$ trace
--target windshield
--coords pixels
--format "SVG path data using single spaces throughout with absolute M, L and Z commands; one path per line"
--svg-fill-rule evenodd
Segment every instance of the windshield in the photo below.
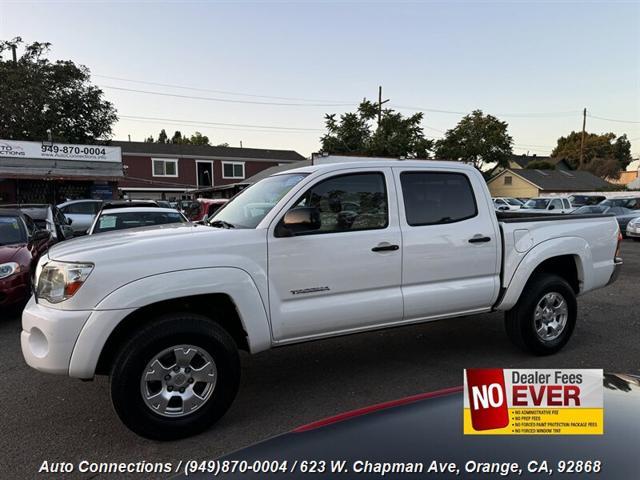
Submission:
M 231 228 L 255 228 L 279 201 L 299 182 L 308 174 L 285 174 L 268 177 L 245 189 L 228 203 L 210 219 L 209 223 L 222 222 Z
M 521 206 L 522 204 L 522 202 L 512 198 L 506 198 L 505 200 L 509 205 L 514 206 Z
M 530 199 L 521 207 L 524 209 L 546 209 L 550 202 L 550 200 L 548 199 Z
M 156 211 L 152 212 L 133 212 L 111 213 L 106 213 L 100 216 L 93 231 L 94 234 L 118 230 L 140 227 L 177 223 L 186 223 L 185 218 L 178 212 L 173 212 Z
M 0 245 L 9 245 L 22 243 L 26 243 L 26 232 L 20 220 L 16 217 L 2 216 L 0 219 Z

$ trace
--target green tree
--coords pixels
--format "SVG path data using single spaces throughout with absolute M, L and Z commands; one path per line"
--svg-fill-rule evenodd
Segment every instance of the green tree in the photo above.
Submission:
M 159 134 L 158 136 L 157 143 L 168 143 L 168 136 L 165 130 L 166 129 L 162 129 Z
M 186 143 L 184 140 L 180 131 L 175 131 L 175 132 L 170 142 L 170 143 L 177 144 L 181 144 Z
M 528 169 L 548 170 L 552 170 L 556 167 L 550 162 L 542 160 L 536 160 L 528 163 L 525 168 Z
M 512 137 L 507 133 L 508 124 L 489 114 L 485 115 L 481 110 L 475 110 L 471 114 L 464 116 L 456 126 L 446 132 L 444 138 L 436 142 L 436 157 L 441 159 L 462 161 L 471 164 L 481 171 L 489 164 L 496 163 L 492 170 L 499 167 L 507 168 L 512 154 Z
M 193 145 L 210 145 L 210 142 L 208 136 L 203 135 L 199 132 L 197 131 L 193 134 L 192 134 L 189 140 L 189 143 Z
M 417 113 L 409 117 L 405 117 L 391 109 L 386 109 L 382 111 L 380 122 L 376 124 L 378 112 L 377 104 L 364 99 L 356 111 L 342 114 L 338 120 L 335 114 L 325 114 L 325 125 L 327 132 L 321 139 L 321 152 L 331 154 L 390 157 L 427 158 L 434 142 L 424 137 L 422 126 L 423 114 Z
M 557 140 L 557 145 L 551 153 L 551 157 L 563 159 L 575 169 L 581 169 L 589 171 L 600 177 L 618 178 L 621 171 L 625 169 L 632 159 L 631 152 L 631 145 L 626 134 L 616 138 L 615 134 L 611 132 L 602 134 L 586 133 L 584 141 L 583 163 L 579 166 L 582 136 L 581 132 L 572 131 L 570 134 Z
M 90 83 L 90 73 L 88 68 L 68 60 L 59 60 L 52 62 L 45 57 L 51 46 L 50 43 L 33 42 L 25 45 L 21 37 L 8 41 L 0 41 L 0 138 L 37 141 L 47 139 L 49 129 L 54 140 L 77 143 L 91 143 L 110 138 L 112 134 L 112 126 L 117 120 L 116 110 L 112 104 L 104 99 L 102 90 Z M 4 56 L 14 48 L 23 47 L 23 53 L 14 63 L 11 57 L 5 61 Z

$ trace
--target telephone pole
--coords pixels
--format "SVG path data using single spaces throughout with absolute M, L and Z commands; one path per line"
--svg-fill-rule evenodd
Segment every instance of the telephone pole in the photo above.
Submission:
M 378 109 L 378 127 L 380 126 L 382 113 L 382 105 L 385 103 L 389 102 L 389 98 L 383 101 L 382 98 L 382 86 L 379 86 L 378 105 L 377 103 Z
M 580 153 L 578 169 L 581 169 L 583 164 L 584 150 L 585 135 L 586 125 L 586 115 L 587 111 L 586 106 L 583 111 L 583 121 L 582 132 L 580 149 Z

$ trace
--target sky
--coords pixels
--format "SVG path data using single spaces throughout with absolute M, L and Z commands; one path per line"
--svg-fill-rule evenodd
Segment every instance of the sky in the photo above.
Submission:
M 582 109 L 587 107 L 587 132 L 628 134 L 634 157 L 640 156 L 640 2 L 464 1 L 177 1 L 0 1 L 0 40 L 20 36 L 26 41 L 51 41 L 50 59 L 69 59 L 89 67 L 93 82 L 102 87 L 106 98 L 115 104 L 120 118 L 114 129 L 114 139 L 139 141 L 164 129 L 189 134 L 197 130 L 208 136 L 214 144 L 260 148 L 293 149 L 306 156 L 319 149 L 325 114 L 351 112 L 362 98 L 376 99 L 380 85 L 387 105 L 406 114 L 424 111 L 424 134 L 437 139 L 474 108 L 508 122 L 516 153 L 548 155 L 559 137 L 582 128 Z

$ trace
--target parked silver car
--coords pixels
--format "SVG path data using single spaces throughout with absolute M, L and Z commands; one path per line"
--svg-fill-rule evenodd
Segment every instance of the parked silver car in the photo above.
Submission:
M 85 199 L 87 200 L 74 200 L 65 202 L 58 205 L 58 207 L 63 214 L 68 218 L 72 220 L 72 225 L 75 235 L 84 235 L 91 226 L 96 215 L 102 207 L 103 201 L 101 200 Z

